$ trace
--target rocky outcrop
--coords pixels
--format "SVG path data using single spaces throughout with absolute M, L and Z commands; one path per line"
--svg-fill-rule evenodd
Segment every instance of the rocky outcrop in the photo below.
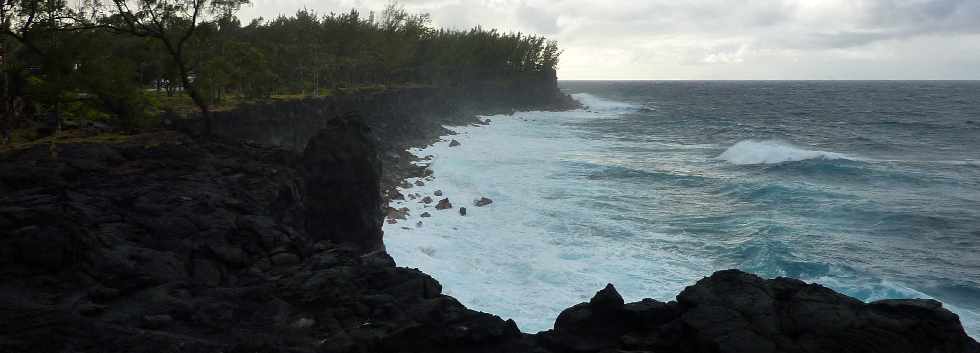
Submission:
M 589 303 L 583 303 L 563 311 L 556 321 L 554 329 L 540 334 L 542 343 L 556 352 L 640 351 L 661 352 L 979 352 L 980 346 L 966 335 L 956 315 L 943 308 L 941 303 L 931 300 L 890 300 L 867 303 L 842 295 L 822 286 L 788 278 L 765 279 L 736 270 L 718 272 L 685 289 L 674 302 L 664 303 L 649 299 L 627 305 L 611 284 L 598 292 Z
M 441 294 L 439 282 L 416 270 L 400 268 L 379 248 L 380 200 L 376 162 L 357 160 L 374 154 L 363 143 L 360 127 L 340 122 L 333 131 L 322 132 L 304 155 L 250 144 L 204 142 L 169 133 L 133 137 L 121 143 L 43 145 L 0 155 L 0 317 L 0 352 L 472 352 L 531 351 L 535 342 L 511 321 L 466 309 L 454 299 Z
M 382 201 L 381 182 L 382 168 L 380 154 L 369 127 L 355 120 L 344 118 L 331 120 L 308 144 L 302 155 L 302 168 L 306 194 L 302 196 L 307 207 L 305 226 L 307 233 L 316 240 L 326 240 L 337 243 L 353 244 L 364 252 L 383 249 L 381 224 L 380 220 L 384 218 Z

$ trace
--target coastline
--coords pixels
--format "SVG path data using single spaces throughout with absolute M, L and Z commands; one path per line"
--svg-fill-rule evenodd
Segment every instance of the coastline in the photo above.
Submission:
M 383 199 L 374 196 L 394 187 L 405 175 L 425 175 L 425 169 L 409 166 L 411 159 L 386 153 L 438 139 L 445 119 L 472 121 L 473 114 L 457 114 L 406 126 L 372 126 L 357 118 L 326 121 L 302 151 L 237 140 L 207 141 L 172 132 L 133 137 L 113 143 L 67 143 L 54 148 L 44 145 L 3 155 L 0 177 L 0 230 L 4 232 L 0 270 L 8 279 L 0 289 L 0 350 L 19 352 L 156 352 L 160 351 L 205 352 L 224 351 L 299 352 L 591 352 L 623 350 L 693 352 L 837 351 L 851 347 L 868 347 L 865 351 L 914 352 L 928 349 L 947 352 L 977 352 L 978 344 L 966 336 L 957 318 L 937 302 L 916 300 L 861 303 L 820 286 L 784 278 L 768 280 L 738 271 L 721 271 L 684 290 L 673 302 L 646 300 L 627 304 L 611 284 L 588 301 L 567 309 L 556 319 L 555 329 L 534 335 L 521 333 L 513 321 L 468 309 L 444 293 L 437 280 L 417 270 L 398 267 L 380 247 Z M 382 172 L 383 158 L 398 159 L 398 166 Z M 420 135 L 405 134 L 436 125 Z

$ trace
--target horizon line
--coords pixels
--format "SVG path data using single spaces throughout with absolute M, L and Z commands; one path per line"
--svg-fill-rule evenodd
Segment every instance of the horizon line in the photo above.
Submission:
M 883 81 L 881 82 L 898 81 L 912 81 L 935 82 L 939 81 L 954 82 L 975 82 L 980 81 L 980 79 L 563 79 L 559 78 L 558 81 L 586 81 L 625 82 L 640 82 L 663 81 L 794 81 L 798 82 L 805 81 L 843 81 L 866 82 Z

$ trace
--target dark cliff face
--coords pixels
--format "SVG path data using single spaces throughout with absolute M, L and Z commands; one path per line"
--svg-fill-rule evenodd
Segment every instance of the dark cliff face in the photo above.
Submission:
M 302 155 L 302 173 L 305 187 L 306 217 L 305 231 L 315 240 L 322 240 L 355 245 L 363 252 L 383 250 L 382 235 L 382 206 L 381 177 L 382 169 L 379 151 L 368 127 L 356 120 L 334 119 L 310 141 Z
M 559 110 L 577 107 L 578 103 L 558 90 L 555 72 L 533 73 L 523 79 L 503 82 L 479 82 L 457 87 L 416 87 L 392 88 L 380 92 L 312 98 L 302 100 L 271 102 L 244 106 L 232 111 L 213 113 L 214 134 L 235 139 L 256 141 L 263 144 L 279 146 L 301 152 L 313 136 L 324 127 L 329 118 L 339 116 L 357 117 L 378 135 L 382 151 L 394 147 L 421 143 L 443 133 L 442 125 L 465 123 L 475 114 L 511 113 L 518 110 Z M 182 122 L 182 130 L 196 131 L 201 128 L 192 120 Z
M 527 351 L 533 344 L 512 322 L 467 309 L 452 298 L 442 295 L 439 282 L 416 270 L 400 268 L 380 248 L 379 165 L 363 125 L 340 120 L 318 136 L 304 155 L 247 144 L 200 142 L 175 134 L 137 136 L 117 144 L 63 144 L 53 149 L 47 145 L 0 155 L 0 285 L 0 352 L 350 352 Z

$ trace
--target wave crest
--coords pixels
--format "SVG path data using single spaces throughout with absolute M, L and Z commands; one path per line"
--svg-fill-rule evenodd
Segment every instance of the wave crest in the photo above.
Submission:
M 775 140 L 766 140 L 762 141 L 752 140 L 743 140 L 728 148 L 718 158 L 737 165 L 774 164 L 814 159 L 833 160 L 845 159 L 850 160 L 853 158 L 840 153 L 804 149 L 793 145 L 783 141 Z
M 585 109 L 600 112 L 610 112 L 612 113 L 637 111 L 640 107 L 636 105 L 628 103 L 609 100 L 585 93 L 577 93 L 571 95 L 574 99 L 586 107 Z

